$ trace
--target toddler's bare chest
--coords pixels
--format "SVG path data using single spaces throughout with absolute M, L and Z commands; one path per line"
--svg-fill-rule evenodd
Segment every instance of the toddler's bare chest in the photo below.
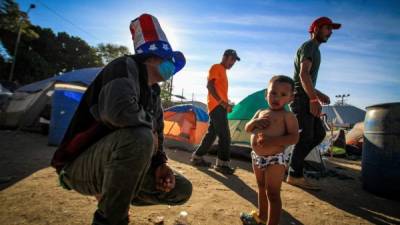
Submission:
M 286 132 L 286 128 L 284 116 L 281 114 L 276 114 L 272 112 L 266 112 L 260 114 L 260 117 L 267 117 L 269 120 L 269 126 L 261 133 L 263 133 L 268 136 L 281 136 L 285 134 Z

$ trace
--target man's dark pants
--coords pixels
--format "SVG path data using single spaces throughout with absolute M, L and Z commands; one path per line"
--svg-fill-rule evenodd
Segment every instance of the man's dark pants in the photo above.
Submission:
M 128 212 L 130 204 L 140 205 L 153 204 L 179 204 L 184 202 L 190 197 L 192 190 L 192 185 L 187 179 L 176 173 L 176 185 L 174 189 L 167 193 L 156 190 L 155 186 L 154 169 L 150 168 L 151 160 L 153 153 L 153 136 L 149 128 L 138 128 L 126 128 L 117 130 L 103 138 L 90 147 L 71 163 L 64 167 L 61 173 L 61 180 L 70 188 L 84 195 L 101 195 L 102 197 L 98 204 L 98 209 L 94 215 L 93 224 L 98 225 L 124 225 L 128 224 Z
M 293 102 L 290 106 L 293 113 L 295 113 L 299 124 L 300 133 L 299 142 L 295 145 L 289 164 L 289 175 L 293 177 L 303 177 L 304 160 L 313 148 L 322 142 L 325 137 L 326 133 L 320 118 L 314 116 L 310 113 L 309 98 L 304 94 L 296 94 Z
M 208 130 L 202 140 L 200 145 L 195 152 L 195 156 L 202 156 L 206 154 L 214 142 L 218 135 L 218 141 L 219 147 L 217 155 L 219 160 L 226 161 L 230 161 L 230 146 L 231 140 L 229 126 L 227 116 L 227 110 L 219 104 L 218 106 L 209 113 L 210 119 Z

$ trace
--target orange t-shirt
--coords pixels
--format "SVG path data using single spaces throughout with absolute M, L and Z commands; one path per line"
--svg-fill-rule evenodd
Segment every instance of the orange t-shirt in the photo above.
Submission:
M 214 80 L 214 83 L 215 89 L 218 95 L 223 101 L 228 102 L 228 81 L 226 73 L 226 70 L 224 66 L 220 64 L 215 64 L 209 69 L 208 81 L 213 80 Z M 210 92 L 208 92 L 207 102 L 208 104 L 208 112 L 211 112 L 217 105 L 218 107 L 218 101 L 212 96 Z

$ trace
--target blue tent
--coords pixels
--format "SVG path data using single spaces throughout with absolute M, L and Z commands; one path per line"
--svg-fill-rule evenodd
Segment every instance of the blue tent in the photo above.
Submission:
M 182 104 L 184 105 L 179 105 L 173 106 L 164 110 L 165 112 L 169 111 L 170 112 L 178 112 L 182 113 L 190 111 L 195 113 L 197 121 L 208 122 L 209 118 L 209 117 L 206 111 L 203 110 L 203 109 L 192 104 Z
M 191 151 L 193 150 L 194 146 L 200 144 L 201 140 L 206 132 L 208 128 L 208 122 L 209 118 L 207 113 L 201 108 L 193 104 L 182 104 L 173 106 L 164 110 L 164 128 L 165 146 L 169 147 L 173 147 L 187 149 Z
M 47 79 L 32 83 L 19 88 L 15 91 L 20 92 L 36 92 L 40 91 L 44 88 L 50 83 L 53 82 L 58 82 L 56 81 L 67 83 L 79 83 L 84 85 L 87 86 L 94 80 L 97 74 L 102 68 L 103 67 L 96 67 L 92 68 L 88 68 L 80 69 L 65 73 L 59 76 L 55 76 Z
M 52 96 L 51 119 L 48 140 L 49 145 L 59 145 L 64 135 L 86 89 L 96 77 L 101 68 L 88 68 L 86 69 L 82 69 L 69 72 L 55 78 L 54 92 Z M 37 81 L 38 85 L 25 88 L 25 90 L 29 90 L 33 91 L 42 84 Z

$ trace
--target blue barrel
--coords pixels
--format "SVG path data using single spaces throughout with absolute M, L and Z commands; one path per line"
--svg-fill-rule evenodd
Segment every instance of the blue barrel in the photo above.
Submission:
M 362 178 L 363 188 L 373 193 L 387 197 L 396 199 L 400 199 L 400 103 L 389 103 L 385 104 L 375 105 L 367 107 L 367 111 L 364 123 L 364 138 L 362 158 Z

